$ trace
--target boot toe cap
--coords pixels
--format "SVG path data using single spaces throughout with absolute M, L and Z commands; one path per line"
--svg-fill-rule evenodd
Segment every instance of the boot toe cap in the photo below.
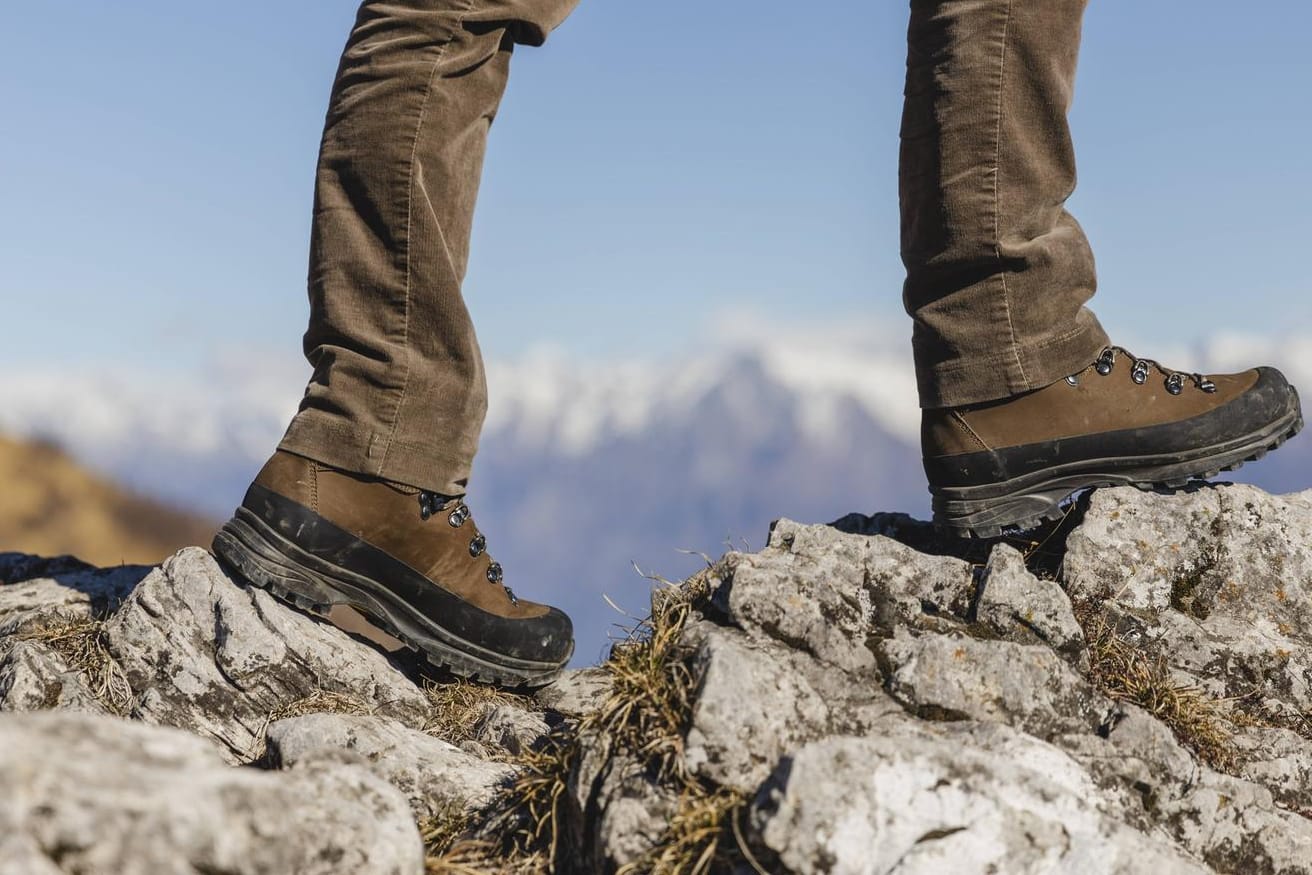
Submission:
M 1250 422 L 1267 421 L 1275 421 L 1301 410 L 1298 393 L 1279 369 L 1267 366 L 1256 367 L 1257 378 L 1251 387 L 1234 400 L 1243 406 L 1245 418 Z
M 571 657 L 574 649 L 573 625 L 569 616 L 558 608 L 548 607 L 545 613 L 524 621 L 526 627 L 523 636 L 523 648 L 519 653 L 524 657 L 543 662 L 563 664 Z

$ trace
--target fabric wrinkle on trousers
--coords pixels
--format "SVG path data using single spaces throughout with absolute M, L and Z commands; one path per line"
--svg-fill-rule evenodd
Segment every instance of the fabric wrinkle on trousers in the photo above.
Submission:
M 463 495 L 485 415 L 487 394 L 483 361 L 461 288 L 468 261 L 470 233 L 488 133 L 505 88 L 514 44 L 541 45 L 578 0 L 367 0 L 361 6 L 340 63 L 330 99 L 317 169 L 308 284 L 312 316 L 303 345 L 315 372 L 280 447 L 331 466 L 450 495 Z
M 1075 159 L 1067 117 L 1072 100 L 1085 0 L 913 0 L 908 35 L 908 56 L 900 162 L 903 261 L 907 269 L 903 303 L 914 321 L 913 345 L 921 407 L 959 406 L 1004 398 L 1046 386 L 1089 365 L 1109 340 L 1086 304 L 1096 288 L 1094 258 L 1083 230 L 1063 206 L 1076 185 Z
M 317 175 L 309 276 L 311 316 L 304 347 L 315 372 L 281 447 L 331 466 L 449 495 L 465 492 L 486 410 L 487 392 L 479 346 L 462 294 L 471 226 L 488 133 L 506 84 L 514 45 L 540 45 L 578 2 L 571 0 L 365 0 L 346 46 L 330 98 Z M 1107 338 L 1085 304 L 1095 289 L 1093 258 L 1084 234 L 1063 207 L 1076 182 L 1068 122 L 1085 0 L 912 0 L 900 165 L 905 307 L 914 320 L 913 347 L 922 406 L 953 406 L 993 400 L 1047 385 L 1088 365 Z

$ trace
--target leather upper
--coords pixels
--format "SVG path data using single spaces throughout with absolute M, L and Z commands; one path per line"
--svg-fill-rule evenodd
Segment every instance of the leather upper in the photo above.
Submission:
M 493 560 L 486 550 L 474 556 L 470 543 L 481 535 L 471 516 L 458 526 L 452 525 L 449 517 L 462 502 L 453 499 L 426 520 L 421 514 L 419 491 L 331 468 L 281 449 L 268 461 L 255 480 L 255 485 L 308 509 L 337 528 L 392 557 L 434 584 L 458 596 L 461 600 L 495 616 L 513 619 L 543 618 L 553 608 L 526 600 L 512 600 L 505 587 L 489 580 L 488 572 Z
M 1165 384 L 1166 372 L 1153 367 L 1141 385 L 1131 379 L 1132 362 L 1128 356 L 1119 356 L 1107 375 L 1100 374 L 1093 365 L 1076 375 L 1074 384 L 1063 379 L 1045 388 L 1003 400 L 973 406 L 924 410 L 922 416 L 922 451 L 926 458 L 956 455 L 1099 433 L 1143 428 L 1191 419 L 1226 405 L 1251 389 L 1260 377 L 1259 369 L 1208 377 L 1216 386 L 1216 392 L 1202 392 L 1188 376 L 1179 395 L 1170 393 Z

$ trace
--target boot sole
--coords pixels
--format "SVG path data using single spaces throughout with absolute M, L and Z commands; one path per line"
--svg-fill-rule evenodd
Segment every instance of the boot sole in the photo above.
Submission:
M 1145 490 L 1182 487 L 1194 480 L 1204 480 L 1241 467 L 1246 461 L 1256 461 L 1298 433 L 1304 424 L 1301 413 L 1297 409 L 1258 432 L 1224 444 L 1205 448 L 1189 458 L 1154 456 L 1113 457 L 1076 461 L 1003 482 L 981 486 L 933 489 L 934 525 L 956 537 L 991 538 L 1012 531 L 1026 531 L 1062 517 L 1062 505 L 1077 492 L 1094 487 L 1131 486 Z
M 302 611 L 327 619 L 334 606 L 345 605 L 363 614 L 368 620 L 424 657 L 434 668 L 471 681 L 490 683 L 506 687 L 539 687 L 549 684 L 559 675 L 572 652 L 560 663 L 529 661 L 502 655 L 461 638 L 423 616 L 374 581 L 316 557 L 284 538 L 246 508 L 238 508 L 236 515 L 219 530 L 211 547 L 216 557 L 250 583 Z

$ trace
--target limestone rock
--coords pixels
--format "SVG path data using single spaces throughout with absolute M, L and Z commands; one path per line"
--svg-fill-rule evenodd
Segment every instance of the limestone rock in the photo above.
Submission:
M 762 843 L 777 855 L 784 870 L 797 875 L 863 873 L 1048 873 L 1066 872 L 1183 875 L 1209 871 L 1166 842 L 1143 834 L 1098 810 L 1096 789 L 1078 764 L 1054 748 L 1003 727 L 957 724 L 935 731 L 924 728 L 865 738 L 832 738 L 806 745 L 789 758 L 758 796 L 752 811 L 752 824 Z
M 1101 490 L 1093 494 L 1082 524 L 1070 534 L 1064 566 L 1068 587 L 1075 599 L 1093 599 L 1109 607 L 1117 622 L 1144 650 L 1165 657 L 1182 684 L 1196 685 L 1219 698 L 1245 701 L 1256 710 L 1296 719 L 1312 710 L 1312 493 L 1273 497 L 1253 487 L 1238 485 L 1205 485 L 1172 494 L 1148 493 L 1133 489 Z
M 472 735 L 474 740 L 505 752 L 508 756 L 519 757 L 541 747 L 550 731 L 550 727 L 542 714 L 508 704 L 496 704 L 488 703 L 476 719 Z
M 1020 645 L 1005 641 L 980 640 L 960 635 L 912 635 L 904 633 L 880 643 L 879 652 L 889 671 L 888 689 L 913 714 L 931 719 L 968 719 L 1009 724 L 1044 740 L 1063 733 L 1096 732 L 1113 710 L 1110 702 L 1095 692 L 1074 670 L 1047 647 Z
M 1140 707 L 1121 702 L 1109 722 L 1110 729 L 1105 737 L 1083 735 L 1082 755 L 1076 754 L 1091 774 L 1106 781 L 1119 782 L 1123 789 L 1135 792 L 1150 808 L 1153 800 L 1178 798 L 1188 787 L 1197 786 L 1206 770 L 1191 753 L 1182 746 L 1168 727 Z M 1080 747 L 1071 737 L 1062 740 L 1062 747 L 1070 752 Z
M 570 859 L 571 870 L 581 872 L 610 872 L 639 862 L 660 840 L 677 808 L 676 794 L 653 779 L 645 765 L 626 753 L 615 749 L 603 735 L 584 735 L 580 740 L 580 757 L 571 772 L 566 803 L 562 812 L 562 828 L 566 845 L 578 855 Z
M 1110 594 L 1126 606 L 1162 610 L 1172 606 L 1202 620 L 1217 612 L 1232 614 L 1247 607 L 1253 620 L 1265 615 L 1271 623 L 1307 621 L 1312 600 L 1312 493 L 1273 497 L 1252 486 L 1206 484 L 1167 494 L 1124 488 L 1095 491 L 1080 526 L 1068 537 L 1064 575 L 1073 594 L 1095 596 Z
M 730 557 L 712 598 L 730 623 L 808 654 L 843 671 L 859 676 L 878 677 L 875 657 L 865 642 L 872 636 L 889 634 L 898 624 L 934 624 L 940 615 L 963 622 L 976 590 L 970 564 L 948 557 L 926 556 L 885 537 L 850 535 L 828 526 L 802 526 L 785 519 L 775 523 L 767 549 L 757 554 L 736 554 Z
M 190 548 L 179 553 L 141 582 L 105 625 L 110 650 L 122 666 L 138 699 L 132 715 L 147 722 L 186 729 L 219 742 L 232 762 L 248 761 L 258 755 L 263 728 L 276 710 L 325 690 L 366 705 L 375 714 L 417 724 L 423 719 L 428 703 L 421 690 L 381 653 L 334 628 L 284 606 L 262 590 L 236 586 L 205 551 Z
M 115 608 L 151 570 L 143 566 L 124 566 L 102 569 L 94 568 L 70 557 L 44 559 L 9 553 L 0 555 L 0 636 L 11 635 L 38 618 L 56 616 L 78 619 L 101 615 Z
M 44 853 L 24 836 L 0 836 L 0 875 L 64 875 L 61 869 Z
M 685 758 L 691 769 L 725 786 L 750 793 L 770 774 L 781 757 L 801 743 L 826 733 L 831 712 L 823 697 L 790 665 L 787 651 L 754 644 L 743 634 L 715 628 L 706 630 L 696 657 L 697 673 L 701 680 L 688 734 Z
M 515 771 L 508 765 L 480 760 L 441 740 L 406 727 L 394 721 L 379 718 L 330 714 L 314 714 L 278 721 L 268 728 L 268 756 L 272 767 L 284 767 L 319 761 L 342 761 L 337 755 L 344 750 L 359 756 L 380 777 L 405 794 L 417 817 L 435 814 L 450 805 L 476 810 L 490 804 L 497 787 L 510 779 Z
M 252 872 L 418 871 L 421 859 L 412 819 L 459 806 L 473 811 L 476 835 L 494 841 L 529 825 L 524 812 L 480 810 L 517 771 L 506 759 L 557 751 L 569 774 L 548 775 L 559 871 L 642 870 L 700 789 L 733 806 L 745 845 L 771 873 L 1222 873 L 1312 875 L 1312 532 L 1312 493 L 1275 498 L 1250 487 L 1217 485 L 1158 494 L 1118 488 L 1094 492 L 1045 543 L 1041 575 L 1010 545 L 943 539 L 928 525 L 898 514 L 852 515 L 828 527 L 780 520 L 760 553 L 732 553 L 697 576 L 689 621 L 669 635 L 660 665 L 627 664 L 624 679 L 602 667 L 571 672 L 532 696 L 491 701 L 457 731 L 459 750 L 420 731 L 429 721 L 430 698 L 397 660 L 228 578 L 204 551 L 185 550 L 156 570 L 94 570 L 77 562 L 0 555 L 0 711 L 56 710 L 63 716 L 0 714 L 0 768 L 18 791 L 0 794 L 0 873 L 195 871 Z M 100 715 L 86 675 L 29 633 L 59 615 L 104 621 L 95 633 L 130 681 L 135 725 Z M 628 726 L 585 719 L 624 698 L 655 735 L 640 747 Z M 41 793 L 57 791 L 72 801 L 41 818 Z M 721 832 L 721 850 L 732 854 L 738 838 Z M 253 761 L 270 772 L 225 765 Z M 140 724 L 180 727 L 191 736 Z
M 1026 568 L 1024 559 L 1016 549 L 1006 544 L 999 544 L 991 551 L 975 609 L 977 620 L 1008 640 L 1029 644 L 1045 644 L 1064 656 L 1079 659 L 1084 645 L 1083 632 L 1074 615 L 1070 599 L 1055 581 L 1038 578 Z
M 1177 836 L 1179 842 L 1219 872 L 1276 873 L 1283 875 L 1307 875 L 1312 872 L 1312 822 L 1300 814 L 1277 808 L 1270 791 L 1258 784 L 1205 770 L 1198 785 L 1191 787 L 1179 798 L 1161 801 L 1157 819 Z
M 190 734 L 94 715 L 51 713 L 0 716 L 0 774 L 5 774 L 5 791 L 0 797 L 0 870 L 88 875 L 152 875 L 164 872 L 222 872 L 234 875 L 287 873 L 415 875 L 423 869 L 423 847 L 403 796 L 361 766 L 338 766 L 273 773 L 227 767 L 215 746 Z
M 1304 811 L 1312 810 L 1312 742 L 1289 729 L 1254 727 L 1244 730 L 1235 737 L 1234 744 L 1243 763 L 1240 776 L 1265 787 L 1281 802 Z
M 37 641 L 18 640 L 0 650 L 0 711 L 20 711 L 60 710 L 103 713 L 107 710 L 89 688 L 83 675 L 71 669 L 62 657 Z
M 584 669 L 566 670 L 551 684 L 540 689 L 534 695 L 535 702 L 544 708 L 566 715 L 577 717 L 599 710 L 610 691 L 611 685 L 607 673 L 598 666 Z

